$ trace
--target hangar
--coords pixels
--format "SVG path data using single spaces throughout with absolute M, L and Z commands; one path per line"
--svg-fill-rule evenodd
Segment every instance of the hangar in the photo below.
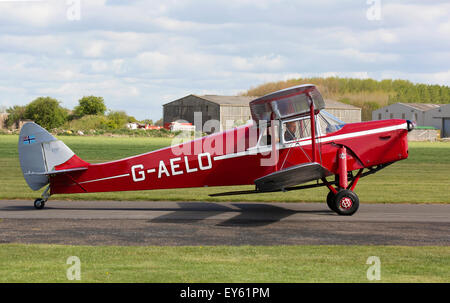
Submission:
M 163 123 L 165 125 L 178 120 L 183 120 L 194 124 L 194 112 L 202 112 L 201 121 L 204 123 L 209 120 L 218 120 L 220 123 L 220 129 L 215 131 L 221 131 L 241 125 L 245 124 L 251 117 L 250 109 L 248 103 L 257 97 L 235 96 L 229 96 L 207 95 L 199 96 L 191 94 L 187 96 L 165 104 L 163 106 Z M 226 120 L 233 121 L 227 124 Z
M 441 137 L 450 137 L 450 104 L 446 104 L 434 109 L 430 110 L 426 113 L 426 121 L 428 121 L 429 125 L 441 130 Z
M 437 104 L 415 103 L 397 103 L 379 109 L 372 112 L 372 120 L 397 119 L 405 119 L 417 122 L 417 126 L 431 126 L 441 131 L 441 137 L 450 137 L 450 104 Z
M 203 95 L 201 96 L 191 94 L 163 105 L 163 122 L 165 126 L 177 120 L 183 120 L 194 124 L 194 112 L 201 112 L 201 121 L 204 123 L 209 120 L 218 120 L 220 125 L 219 131 L 223 131 L 246 123 L 251 117 L 249 102 L 258 97 L 239 96 Z M 325 100 L 325 109 L 346 123 L 361 122 L 361 109 L 357 107 L 332 100 Z
M 430 110 L 435 109 L 441 106 L 441 104 L 414 103 L 413 103 L 396 103 L 379 109 L 372 112 L 372 120 L 398 119 L 404 119 L 414 121 L 416 122 L 418 126 L 431 126 L 426 124 L 431 122 L 427 121 L 425 113 Z

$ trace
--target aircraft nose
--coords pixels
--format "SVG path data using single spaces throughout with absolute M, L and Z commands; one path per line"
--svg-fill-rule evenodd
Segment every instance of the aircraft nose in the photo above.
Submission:
M 416 126 L 416 122 L 408 120 L 406 120 L 407 122 L 407 128 L 408 132 L 412 131 Z

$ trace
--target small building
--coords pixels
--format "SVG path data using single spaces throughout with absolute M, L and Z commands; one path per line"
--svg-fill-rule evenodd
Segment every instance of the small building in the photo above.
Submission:
M 172 122 L 171 122 L 169 127 L 170 131 L 174 132 L 175 131 L 186 131 L 190 132 L 195 131 L 195 126 L 190 123 Z
M 138 129 L 138 123 L 132 122 L 131 123 L 127 123 L 126 126 L 127 128 L 133 130 Z
M 342 121 L 346 123 L 352 123 L 361 122 L 361 108 L 333 100 L 329 99 L 325 99 L 325 110 L 331 114 L 338 118 Z
M 230 96 L 208 95 L 198 96 L 192 94 L 163 105 L 163 122 L 166 127 L 172 122 L 177 121 L 189 122 L 195 125 L 195 121 L 201 118 L 202 128 L 206 121 L 217 120 L 219 129 L 210 126 L 207 130 L 201 129 L 195 129 L 198 131 L 211 132 L 218 131 L 222 131 L 245 124 L 247 121 L 252 119 L 249 102 L 258 97 L 238 96 Z M 361 109 L 357 107 L 332 100 L 325 100 L 326 110 L 346 123 L 361 122 Z M 200 113 L 195 119 L 194 113 Z
M 415 122 L 419 126 L 432 126 L 428 125 L 424 114 L 430 110 L 435 109 L 441 106 L 441 104 L 410 103 L 396 103 L 379 109 L 372 112 L 372 120 L 400 119 L 410 120 Z

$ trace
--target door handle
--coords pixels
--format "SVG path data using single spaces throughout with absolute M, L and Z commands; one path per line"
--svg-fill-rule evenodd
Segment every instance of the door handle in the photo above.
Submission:
M 391 135 L 382 135 L 378 137 L 382 140 L 387 140 L 391 138 Z

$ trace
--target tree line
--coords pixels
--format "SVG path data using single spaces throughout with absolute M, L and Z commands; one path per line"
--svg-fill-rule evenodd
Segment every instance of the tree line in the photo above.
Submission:
M 111 130 L 123 128 L 126 123 L 135 122 L 139 122 L 132 116 L 127 115 L 125 111 L 117 111 L 107 110 L 103 97 L 93 96 L 84 96 L 78 101 L 78 105 L 72 110 L 67 109 L 61 106 L 61 102 L 56 99 L 49 97 L 39 97 L 28 104 L 23 106 L 17 105 L 7 108 L 6 111 L 9 114 L 5 122 L 7 127 L 10 127 L 22 120 L 31 120 L 47 129 L 53 129 L 65 126 L 70 127 L 76 125 L 77 129 L 86 128 Z M 141 122 L 153 124 L 152 120 L 147 119 Z
M 253 96 L 261 96 L 277 90 L 300 84 L 314 84 L 318 86 L 324 95 L 343 95 L 349 93 L 374 92 L 380 91 L 390 94 L 389 103 L 405 102 L 406 103 L 428 103 L 445 104 L 450 103 L 450 87 L 438 85 L 415 84 L 407 80 L 398 80 L 386 79 L 379 81 L 372 79 L 340 78 L 339 77 L 329 77 L 325 78 L 300 78 L 283 81 L 266 83 L 250 89 L 244 95 Z
M 450 103 L 450 87 L 441 85 L 416 84 L 406 80 L 397 80 L 387 79 L 381 80 L 332 77 L 323 78 L 314 77 L 310 78 L 301 78 L 275 82 L 270 82 L 251 88 L 242 95 L 249 96 L 261 96 L 278 90 L 297 85 L 304 84 L 316 84 L 324 97 L 359 107 L 362 109 L 362 121 L 371 120 L 371 112 L 379 108 L 399 102 L 404 103 L 423 103 L 446 104 Z

